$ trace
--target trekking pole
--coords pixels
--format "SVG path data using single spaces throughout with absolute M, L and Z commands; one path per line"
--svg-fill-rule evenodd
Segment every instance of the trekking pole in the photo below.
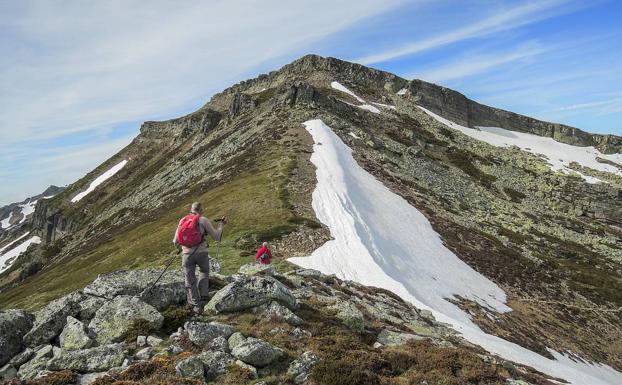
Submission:
M 149 288 L 149 289 L 142 292 L 141 293 L 139 298 L 143 298 L 145 295 L 150 293 L 151 291 L 159 281 L 166 272 L 178 255 L 178 251 L 175 251 L 172 257 L 169 261 L 165 268 L 159 276 L 153 283 Z

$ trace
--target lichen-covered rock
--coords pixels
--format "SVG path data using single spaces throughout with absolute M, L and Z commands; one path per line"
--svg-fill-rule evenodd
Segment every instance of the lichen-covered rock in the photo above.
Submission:
M 162 326 L 163 320 L 163 316 L 152 306 L 142 301 L 135 297 L 127 296 L 119 296 L 106 303 L 97 311 L 95 316 L 89 324 L 89 328 L 96 334 L 96 341 L 100 344 L 106 344 L 121 341 L 130 329 L 135 319 L 144 319 L 147 323 L 148 327 L 152 329 L 158 329 Z
M 10 364 L 16 367 L 20 366 L 29 360 L 33 357 L 35 353 L 33 349 L 31 348 L 26 348 L 26 349 L 15 356 L 9 361 Z
M 142 347 L 147 346 L 147 336 L 138 336 L 137 339 L 136 343 L 138 347 Z
M 94 316 L 99 308 L 106 302 L 105 298 L 98 297 L 90 295 L 84 295 L 84 299 L 79 303 L 79 311 L 76 318 L 84 322 L 90 321 Z
M 228 341 L 228 339 L 223 336 L 219 336 L 215 338 L 208 344 L 208 350 L 216 351 L 220 351 L 225 353 L 229 353 L 230 351 Z
M 163 339 L 160 338 L 155 336 L 148 336 L 146 340 L 147 345 L 151 346 L 152 347 L 156 347 L 163 343 Z
M 232 312 L 244 310 L 265 304 L 274 301 L 278 302 L 292 310 L 297 308 L 297 302 L 290 290 L 277 280 L 271 277 L 247 276 L 242 275 L 238 279 L 219 290 L 207 304 L 206 308 L 218 312 Z
M 296 384 L 300 384 L 306 381 L 310 375 L 312 370 L 315 365 L 319 360 L 319 357 L 311 351 L 306 351 L 297 359 L 292 362 L 289 367 L 287 373 L 293 377 Z
M 214 378 L 227 372 L 229 367 L 234 361 L 231 355 L 218 351 L 208 351 L 196 356 L 204 363 L 205 377 L 208 381 Z
M 153 354 L 153 348 L 151 347 L 146 347 L 136 352 L 135 357 L 140 360 L 148 360 L 150 359 L 152 354 Z
M 262 305 L 253 309 L 255 313 L 256 312 L 264 314 L 268 317 L 283 320 L 289 324 L 295 326 L 302 324 L 303 320 L 286 307 L 282 305 L 275 301 L 273 301 L 268 304 Z
M 111 344 L 103 346 L 88 349 L 74 350 L 62 350 L 58 356 L 51 359 L 47 365 L 47 370 L 59 370 L 68 369 L 79 372 L 98 372 L 121 366 L 125 358 L 125 351 L 122 344 Z
M 275 270 L 274 266 L 270 264 L 266 265 L 257 263 L 250 263 L 241 266 L 238 270 L 239 274 L 250 275 L 261 275 L 272 276 L 275 274 Z
M 27 362 L 20 366 L 18 371 L 17 376 L 22 379 L 31 379 L 36 377 L 41 372 L 45 370 L 50 359 L 46 357 L 42 357 L 40 358 L 33 358 Z
M 33 316 L 21 310 L 11 309 L 10 310 L 0 311 L 0 366 L 4 366 L 11 358 L 22 350 L 23 346 L 22 340 L 31 328 L 33 324 Z
M 118 271 L 98 276 L 96 280 L 84 288 L 83 292 L 86 294 L 112 299 L 117 296 L 126 295 L 137 296 L 150 287 L 162 273 L 161 269 L 150 268 L 141 270 Z M 154 287 L 148 293 L 144 293 L 141 299 L 159 310 L 163 310 L 172 305 L 183 303 L 186 297 L 185 290 L 184 277 L 180 271 L 169 270 L 162 277 Z
M 66 350 L 72 350 L 89 348 L 93 345 L 94 341 L 86 327 L 83 323 L 74 317 L 68 316 L 66 324 L 59 337 L 59 341 L 60 347 Z
M 311 337 L 312 333 L 304 329 L 297 327 L 290 332 L 289 335 L 296 341 L 302 340 L 302 339 Z
M 383 329 L 379 334 L 377 338 L 377 342 L 381 343 L 382 345 L 389 346 L 403 345 L 404 344 L 411 340 L 418 340 L 425 339 L 425 337 L 420 336 L 413 334 L 392 331 L 388 329 Z
M 83 297 L 81 293 L 75 292 L 51 302 L 43 308 L 35 313 L 35 320 L 32 328 L 24 337 L 24 342 L 29 346 L 34 346 L 46 343 L 57 337 L 64 328 L 67 316 L 75 316 L 79 311 L 79 304 Z
M 254 366 L 250 365 L 247 364 L 240 360 L 237 360 L 233 363 L 236 365 L 243 369 L 244 369 L 250 372 L 251 376 L 253 379 L 257 379 L 258 378 L 258 374 L 257 370 Z
M 54 353 L 54 346 L 52 345 L 48 344 L 38 348 L 35 352 L 35 357 L 33 358 L 52 358 Z
M 204 363 L 200 358 L 196 356 L 192 356 L 181 361 L 175 367 L 177 374 L 183 377 L 202 378 L 204 377 Z
M 239 332 L 235 332 L 229 337 L 228 341 L 229 349 L 231 350 L 246 341 L 246 337 L 243 334 Z
M 17 370 L 14 366 L 10 364 L 3 365 L 5 366 L 0 367 L 0 381 L 4 381 L 12 379 L 16 377 L 17 375 Z
M 93 383 L 97 379 L 107 375 L 109 373 L 107 372 L 96 372 L 94 373 L 89 373 L 78 376 L 77 383 L 76 385 L 89 385 Z
M 363 330 L 364 326 L 364 318 L 363 314 L 355 305 L 348 301 L 338 300 L 333 306 L 329 307 L 338 311 L 335 316 L 339 319 L 346 325 L 354 330 Z
M 192 321 L 186 323 L 184 327 L 188 333 L 189 339 L 196 345 L 200 347 L 207 347 L 215 338 L 220 337 L 227 339 L 234 333 L 234 329 L 232 326 L 216 322 L 211 322 L 209 323 Z
M 243 342 L 232 349 L 232 355 L 238 359 L 248 364 L 258 367 L 263 367 L 269 364 L 275 360 L 281 357 L 284 353 L 283 349 L 274 346 L 262 340 L 250 337 Z

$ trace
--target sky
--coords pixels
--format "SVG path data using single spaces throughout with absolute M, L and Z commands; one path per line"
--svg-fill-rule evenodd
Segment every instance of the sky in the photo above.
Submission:
M 417 78 L 450 87 L 479 102 L 550 121 L 569 124 L 591 132 L 622 134 L 622 2 L 615 0 L 513 0 L 417 0 L 215 1 L 153 1 L 121 0 L 80 2 L 76 1 L 22 1 L 0 0 L 0 206 L 40 193 L 50 184 L 62 185 L 71 184 L 128 144 L 138 133 L 142 121 L 170 119 L 196 110 L 218 92 L 236 82 L 271 71 L 308 53 L 336 57 L 392 72 L 408 79 Z

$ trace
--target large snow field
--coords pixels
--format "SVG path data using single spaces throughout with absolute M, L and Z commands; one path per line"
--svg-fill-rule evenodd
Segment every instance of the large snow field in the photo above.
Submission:
M 582 174 L 570 168 L 570 162 L 576 162 L 583 166 L 597 170 L 611 173 L 622 176 L 622 169 L 609 164 L 598 162 L 596 158 L 607 159 L 622 166 L 622 154 L 604 154 L 592 146 L 587 147 L 575 146 L 555 141 L 553 138 L 540 136 L 527 133 L 508 130 L 496 127 L 479 127 L 475 129 L 463 126 L 442 117 L 422 107 L 418 106 L 423 111 L 438 121 L 471 137 L 498 147 L 505 147 L 516 146 L 525 151 L 545 156 L 552 170 L 568 173 L 578 173 L 589 183 L 601 182 L 599 179 Z
M 77 202 L 93 191 L 95 190 L 95 188 L 105 181 L 113 176 L 119 171 L 127 164 L 128 160 L 123 160 L 99 176 L 91 183 L 87 189 L 81 192 L 72 198 L 71 202 Z
M 41 241 L 40 237 L 36 236 L 33 236 L 5 253 L 0 255 L 0 273 L 1 273 L 8 269 L 19 255 L 21 255 L 31 244 L 36 243 L 40 243 Z M 14 241 L 11 245 L 15 243 Z
M 472 300 L 495 312 L 512 311 L 505 303 L 506 295 L 496 284 L 474 270 L 447 249 L 424 215 L 400 196 L 394 193 L 358 165 L 352 155 L 351 150 L 333 131 L 320 120 L 311 120 L 304 123 L 315 142 L 311 159 L 316 168 L 317 184 L 312 196 L 312 205 L 318 219 L 328 227 L 334 239 L 325 243 L 310 256 L 290 258 L 291 262 L 303 267 L 315 269 L 346 279 L 390 290 L 421 308 L 431 310 L 438 321 L 449 323 L 467 339 L 504 358 L 530 366 L 550 375 L 566 379 L 577 385 L 609 385 L 622 383 L 622 375 L 608 366 L 577 363 L 557 352 L 552 353 L 559 359 L 552 360 L 502 339 L 485 333 L 471 321 L 470 316 L 447 300 L 458 296 Z

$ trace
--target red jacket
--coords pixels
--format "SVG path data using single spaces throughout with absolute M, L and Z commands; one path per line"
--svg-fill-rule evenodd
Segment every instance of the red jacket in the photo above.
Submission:
M 271 252 L 267 246 L 262 246 L 258 251 L 255 258 L 258 261 L 262 264 L 270 264 L 271 262 L 272 256 Z M 263 259 L 262 256 L 265 254 L 266 255 Z

